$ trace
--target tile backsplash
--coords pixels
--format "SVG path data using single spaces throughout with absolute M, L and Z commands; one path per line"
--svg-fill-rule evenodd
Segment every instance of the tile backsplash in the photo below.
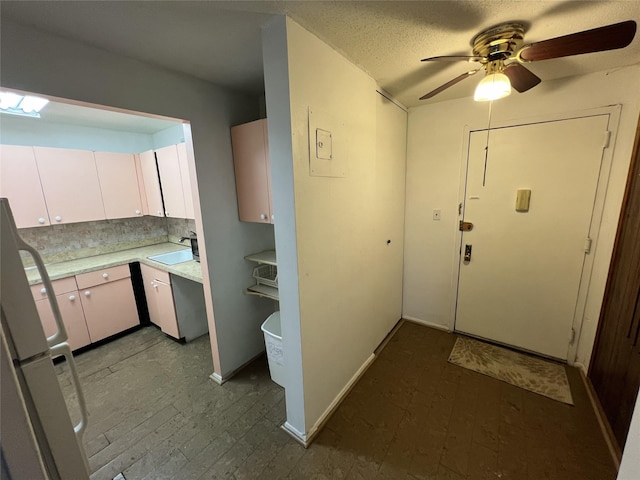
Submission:
M 189 237 L 191 231 L 195 232 L 195 221 L 191 219 L 166 218 L 166 224 L 169 241 L 175 243 L 179 243 L 179 239 L 182 237 Z M 186 246 L 190 246 L 189 242 L 183 242 Z
M 188 235 L 189 229 L 195 229 L 195 224 L 194 220 L 171 219 L 149 216 L 88 222 L 22 229 L 19 230 L 21 237 L 41 254 L 45 263 L 54 263 L 86 257 L 170 241 L 178 242 L 178 237 Z M 23 254 L 23 263 L 27 266 L 34 264 L 28 254 Z

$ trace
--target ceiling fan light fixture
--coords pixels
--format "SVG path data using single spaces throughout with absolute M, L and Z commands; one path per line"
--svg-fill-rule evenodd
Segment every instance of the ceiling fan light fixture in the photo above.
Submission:
M 511 94 L 511 84 L 509 78 L 504 73 L 496 72 L 488 73 L 480 82 L 476 88 L 474 95 L 474 101 L 491 101 L 506 97 Z

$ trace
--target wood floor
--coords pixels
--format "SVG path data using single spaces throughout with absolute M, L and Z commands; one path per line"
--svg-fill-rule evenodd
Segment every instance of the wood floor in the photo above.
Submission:
M 284 391 L 269 379 L 266 357 L 259 359 L 221 387 L 207 378 L 211 371 L 209 341 L 206 336 L 184 346 L 173 341 L 151 326 L 76 357 L 90 414 L 85 442 L 93 479 L 111 479 L 122 472 L 127 480 L 148 479 L 420 479 L 614 480 L 616 474 L 577 370 L 568 369 L 575 406 L 569 406 L 453 365 L 446 362 L 456 336 L 407 322 L 401 327 L 309 448 L 304 449 L 278 427 L 285 420 Z M 58 366 L 65 394 L 74 401 L 64 364 Z

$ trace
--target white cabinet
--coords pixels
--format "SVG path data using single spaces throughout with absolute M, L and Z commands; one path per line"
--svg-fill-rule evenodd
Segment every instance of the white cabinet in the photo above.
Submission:
M 92 151 L 42 147 L 33 147 L 41 183 L 52 224 L 60 224 L 102 220 L 106 218 L 101 195 L 97 171 Z
M 164 210 L 156 160 L 154 151 L 150 150 L 139 154 L 140 164 L 145 192 L 145 198 L 147 205 L 149 215 L 163 217 L 164 215 Z
M 152 151 L 143 152 L 139 155 L 140 161 L 140 170 L 143 179 L 148 215 L 165 216 L 173 218 L 195 218 L 192 194 L 185 143 L 172 145 Z
M 165 333 L 177 339 L 181 338 L 174 302 L 171 284 L 170 274 L 146 265 L 140 264 L 141 270 L 149 314 L 150 321 L 159 327 Z
M 171 145 L 156 150 L 156 155 L 165 210 L 165 216 L 174 218 L 186 218 L 186 211 L 181 170 L 176 145 Z
M 135 163 L 135 158 L 133 154 L 96 152 L 94 154 L 105 212 L 107 219 L 128 218 L 142 215 L 142 205 Z
M 68 343 L 73 351 L 90 344 L 90 339 L 81 302 L 74 277 L 57 280 L 52 282 L 54 293 L 68 337 Z M 57 330 L 57 326 L 54 317 L 52 309 L 48 298 L 49 294 L 41 283 L 31 287 L 37 310 L 41 320 L 46 337 L 52 336 Z
M 257 263 L 259 265 L 253 269 L 253 274 L 256 284 L 248 288 L 246 294 L 261 296 L 275 300 L 279 300 L 276 251 L 264 251 L 259 253 L 249 255 L 245 257 L 246 260 Z
M 177 145 L 178 160 L 180 168 L 185 205 L 186 218 L 191 219 L 195 219 L 193 192 L 189 170 L 186 145 L 184 142 Z
M 76 279 L 88 329 L 91 341 L 95 342 L 138 325 L 139 319 L 130 275 L 129 264 L 84 274 L 76 275 Z
M 239 217 L 240 221 L 264 223 L 274 223 L 274 214 L 272 206 L 271 181 L 268 147 L 267 120 L 263 119 L 245 124 L 232 127 L 231 132 L 235 174 Z
M 33 148 L 24 146 L 0 145 L 0 196 L 8 198 L 18 228 L 25 228 L 49 225 L 50 221 L 40 181 Z

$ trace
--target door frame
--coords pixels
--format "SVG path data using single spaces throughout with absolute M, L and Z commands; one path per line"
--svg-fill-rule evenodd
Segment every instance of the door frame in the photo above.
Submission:
M 573 365 L 576 359 L 583 323 L 587 310 L 590 283 L 593 266 L 597 250 L 601 223 L 605 205 L 620 118 L 620 114 L 622 106 L 618 104 L 609 106 L 576 111 L 551 114 L 493 120 L 491 122 L 491 130 L 574 119 L 602 115 L 609 115 L 607 128 L 610 133 L 608 147 L 603 149 L 602 159 L 589 231 L 589 237 L 592 241 L 590 253 L 585 255 L 572 326 L 575 333 L 572 343 L 568 342 L 567 363 Z M 467 164 L 471 132 L 487 131 L 487 124 L 480 125 L 474 124 L 464 126 L 460 165 L 460 172 L 458 198 L 458 205 L 463 204 L 454 226 L 455 245 L 453 250 L 450 304 L 450 310 L 448 326 L 449 331 L 455 331 L 455 327 L 460 269 L 460 259 L 462 244 L 462 233 L 458 228 L 458 221 L 464 217 L 464 211 L 466 206 L 465 195 L 467 176 Z M 597 308 L 594 315 L 597 319 L 601 302 L 597 302 Z

